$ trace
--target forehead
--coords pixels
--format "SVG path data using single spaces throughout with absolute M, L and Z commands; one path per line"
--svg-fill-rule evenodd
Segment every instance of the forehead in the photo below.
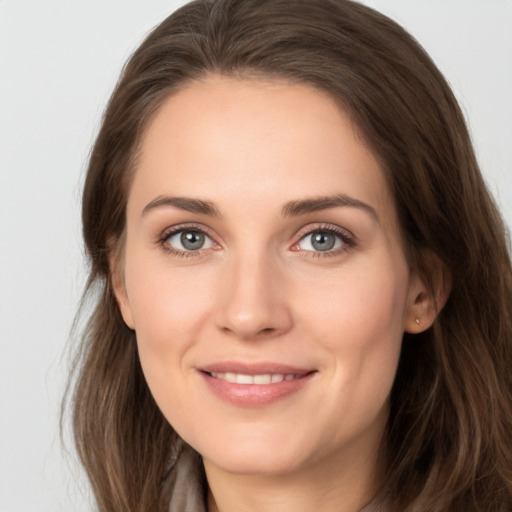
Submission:
M 281 204 L 308 195 L 348 194 L 386 209 L 390 201 L 387 185 L 379 163 L 360 136 L 350 117 L 326 94 L 312 87 L 279 81 L 241 79 L 214 76 L 192 83 L 167 99 L 151 120 L 143 137 L 129 201 L 137 199 L 138 209 L 158 195 L 166 194 L 202 197 L 221 202 L 243 196 L 247 202 L 254 201 L 261 203 L 272 200 Z

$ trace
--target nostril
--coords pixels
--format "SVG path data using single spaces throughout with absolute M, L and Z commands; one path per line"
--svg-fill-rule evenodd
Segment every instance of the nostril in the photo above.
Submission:
M 239 328 L 230 328 L 229 326 L 220 327 L 223 333 L 228 334 L 234 335 L 242 339 L 258 339 L 270 337 L 276 335 L 280 330 L 272 327 L 269 327 L 260 329 L 256 329 L 245 332 Z
M 220 331 L 226 335 L 233 335 L 241 339 L 266 339 L 288 331 L 292 324 L 291 313 L 285 303 L 276 304 L 269 300 L 265 301 L 259 296 L 261 304 L 243 297 L 230 296 L 228 301 L 224 303 L 220 303 L 215 319 L 216 326 Z M 251 296 L 253 300 L 255 296 Z

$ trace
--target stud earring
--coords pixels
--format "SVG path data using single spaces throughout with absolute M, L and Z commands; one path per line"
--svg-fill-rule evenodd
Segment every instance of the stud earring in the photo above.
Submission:
M 420 321 L 417 317 L 415 320 L 416 324 L 418 324 L 419 326 L 420 322 Z

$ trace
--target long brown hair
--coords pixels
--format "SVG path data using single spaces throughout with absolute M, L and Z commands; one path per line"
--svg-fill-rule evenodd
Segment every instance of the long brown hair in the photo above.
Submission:
M 123 323 L 112 289 L 109 257 L 123 242 L 127 198 L 139 140 L 150 117 L 173 92 L 209 74 L 273 77 L 325 90 L 351 116 L 382 165 L 397 205 L 410 265 L 430 281 L 434 272 L 432 254 L 444 262 L 452 277 L 452 293 L 432 328 L 417 336 L 404 335 L 402 354 L 391 398 L 391 414 L 382 453 L 387 468 L 383 491 L 392 511 L 506 512 L 512 507 L 512 274 L 504 225 L 481 177 L 462 113 L 444 78 L 416 41 L 393 21 L 366 7 L 347 0 L 195 0 L 168 17 L 145 40 L 127 63 L 108 105 L 91 157 L 83 194 L 83 232 L 91 269 L 86 292 L 97 302 L 83 334 L 74 369 L 73 422 L 76 445 L 101 511 L 154 511 L 164 509 L 169 498 L 165 481 L 170 456 L 179 438 L 154 403 L 140 367 L 134 333 Z

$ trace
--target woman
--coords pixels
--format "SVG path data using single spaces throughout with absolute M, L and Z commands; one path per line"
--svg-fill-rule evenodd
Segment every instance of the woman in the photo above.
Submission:
M 425 53 L 404 30 L 377 12 L 347 0 L 196 0 L 176 12 L 154 30 L 130 59 L 112 96 L 91 156 L 83 197 L 83 229 L 91 266 L 88 290 L 98 291 L 97 306 L 89 321 L 78 360 L 74 405 L 75 439 L 101 510 L 216 510 L 431 511 L 510 511 L 512 500 L 512 415 L 511 268 L 503 224 L 480 176 L 462 114 L 446 82 Z

